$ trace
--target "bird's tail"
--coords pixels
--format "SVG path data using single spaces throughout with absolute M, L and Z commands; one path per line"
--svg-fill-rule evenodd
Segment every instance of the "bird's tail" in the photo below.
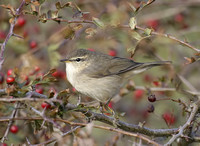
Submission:
M 169 65 L 173 62 L 169 61 L 159 61 L 155 62 L 151 62 L 143 63 L 138 63 L 138 67 L 137 65 L 133 71 L 134 74 L 137 74 L 147 70 L 148 69 L 152 68 L 151 67 L 163 65 Z

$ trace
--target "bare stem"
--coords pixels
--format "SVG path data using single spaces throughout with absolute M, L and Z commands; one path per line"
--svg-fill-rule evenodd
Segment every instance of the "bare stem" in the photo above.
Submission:
M 4 55 L 5 49 L 9 39 L 13 36 L 16 36 L 13 32 L 15 24 L 16 24 L 17 19 L 20 14 L 22 10 L 23 5 L 24 7 L 25 1 L 26 0 L 23 0 L 19 7 L 19 8 L 16 9 L 16 11 L 15 16 L 12 22 L 10 22 L 10 27 L 9 32 L 6 37 L 4 41 L 1 46 L 0 57 L 0 71 L 2 68 L 2 66 L 4 62 Z
M 10 119 L 6 130 L 3 137 L 2 136 L 1 143 L 5 143 L 4 142 L 7 138 L 10 128 L 12 125 L 14 121 L 13 119 L 15 118 L 17 111 L 20 105 L 20 104 L 18 101 L 15 105 L 15 108 L 12 113 L 10 117 Z
M 181 125 L 178 131 L 179 131 L 177 134 L 173 135 L 171 139 L 164 145 L 167 146 L 171 144 L 179 137 L 183 136 L 184 130 L 190 125 L 194 118 L 198 110 L 198 105 L 200 102 L 199 103 L 195 102 L 197 103 L 193 103 L 192 106 L 193 108 L 189 117 L 185 124 L 182 126 Z

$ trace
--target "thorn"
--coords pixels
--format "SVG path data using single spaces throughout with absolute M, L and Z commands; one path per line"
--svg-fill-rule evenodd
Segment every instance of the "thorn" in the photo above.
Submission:
M 23 39 L 25 38 L 21 36 L 13 33 L 12 36 L 14 36 L 21 39 Z

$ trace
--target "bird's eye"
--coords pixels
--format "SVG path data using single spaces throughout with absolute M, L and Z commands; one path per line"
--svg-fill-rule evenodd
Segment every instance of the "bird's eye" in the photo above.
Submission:
M 77 57 L 76 62 L 80 62 L 81 60 L 82 59 L 78 58 Z

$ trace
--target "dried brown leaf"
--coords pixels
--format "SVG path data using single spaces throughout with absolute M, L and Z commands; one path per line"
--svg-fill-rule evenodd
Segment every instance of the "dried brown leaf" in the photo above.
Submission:
M 0 5 L 0 7 L 10 10 L 11 15 L 15 16 L 15 9 L 9 4 L 7 5 Z
M 184 60 L 185 58 L 187 62 L 184 64 L 190 64 L 195 62 L 197 60 L 193 57 L 189 58 L 188 57 L 184 57 Z

